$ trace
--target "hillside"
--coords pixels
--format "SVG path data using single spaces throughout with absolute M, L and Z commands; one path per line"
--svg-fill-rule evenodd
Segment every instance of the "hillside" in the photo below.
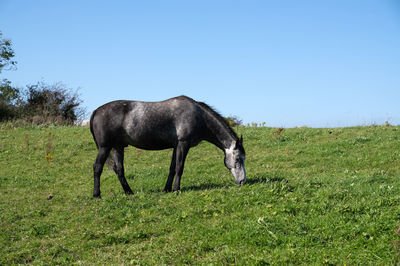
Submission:
M 50 264 L 181 264 L 185 263 L 202 264 L 217 262 L 224 264 L 284 264 L 391 264 L 400 262 L 400 127 L 382 126 L 324 129 L 298 128 L 280 130 L 275 128 L 239 128 L 238 133 L 244 136 L 248 183 L 241 187 L 235 186 L 233 178 L 223 163 L 223 153 L 214 146 L 204 142 L 190 150 L 181 184 L 182 190 L 177 193 L 166 193 L 162 191 L 166 182 L 172 150 L 142 151 L 132 147 L 126 148 L 125 163 L 126 177 L 135 195 L 125 196 L 117 178 L 112 171 L 106 169 L 101 178 L 102 200 L 92 199 L 93 180 L 92 167 L 96 154 L 96 148 L 87 127 L 47 127 L 15 128 L 0 124 L 0 265 L 20 263 Z

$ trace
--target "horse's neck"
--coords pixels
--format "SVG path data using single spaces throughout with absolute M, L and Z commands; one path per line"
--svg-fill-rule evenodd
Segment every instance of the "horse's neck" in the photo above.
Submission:
M 235 141 L 235 137 L 217 118 L 209 116 L 206 122 L 206 124 L 209 132 L 208 136 L 209 135 L 207 140 L 223 150 L 229 149 L 233 141 Z

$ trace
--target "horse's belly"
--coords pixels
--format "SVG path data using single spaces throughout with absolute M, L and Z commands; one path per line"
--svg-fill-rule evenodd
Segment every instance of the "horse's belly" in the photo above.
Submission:
M 154 139 L 156 140 L 152 140 L 149 142 L 138 142 L 132 141 L 128 144 L 140 149 L 147 150 L 160 150 L 174 148 L 175 145 L 170 144 L 172 143 L 163 142 L 165 141 L 161 141 Z
M 160 150 L 164 149 L 173 148 L 176 146 L 176 137 L 173 133 L 166 131 L 156 130 L 152 132 L 144 131 L 140 132 L 131 132 L 128 136 L 127 140 L 128 144 L 144 150 Z

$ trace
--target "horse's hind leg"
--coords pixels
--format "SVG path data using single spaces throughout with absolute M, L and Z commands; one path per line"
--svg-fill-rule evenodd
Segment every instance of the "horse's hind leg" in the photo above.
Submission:
M 123 164 L 124 158 L 124 147 L 113 148 L 114 167 L 113 168 L 118 177 L 121 184 L 124 190 L 125 194 L 133 194 L 133 193 L 129 185 L 126 180 L 125 176 L 124 175 L 124 168 Z
M 94 174 L 94 185 L 93 196 L 99 198 L 101 198 L 100 187 L 100 177 L 103 170 L 103 167 L 106 160 L 110 152 L 111 148 L 105 147 L 99 147 L 98 154 L 96 158 L 95 162 L 93 166 Z
M 172 190 L 172 185 L 173 179 L 175 175 L 176 161 L 176 150 L 174 147 L 173 152 L 172 159 L 171 161 L 169 174 L 164 190 L 166 192 L 171 192 Z
M 178 142 L 178 144 L 176 148 L 176 166 L 175 170 L 176 174 L 173 189 L 173 191 L 177 191 L 181 189 L 180 188 L 181 177 L 183 173 L 184 166 L 185 160 L 189 150 L 190 146 L 185 142 Z

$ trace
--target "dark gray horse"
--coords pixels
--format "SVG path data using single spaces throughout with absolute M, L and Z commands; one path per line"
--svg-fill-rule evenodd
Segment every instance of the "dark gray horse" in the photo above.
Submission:
M 185 161 L 189 148 L 197 145 L 203 140 L 209 141 L 225 152 L 225 165 L 232 173 L 238 185 L 244 184 L 246 180 L 245 163 L 245 152 L 243 146 L 243 137 L 239 139 L 225 119 L 205 103 L 198 102 L 184 95 L 159 102 L 145 102 L 120 100 L 108 103 L 95 110 L 90 118 L 90 129 L 98 149 L 98 154 L 94 164 L 94 186 L 93 197 L 100 197 L 100 177 L 106 160 L 112 150 L 114 162 L 114 170 L 126 194 L 133 194 L 125 178 L 123 162 L 124 158 L 124 147 L 131 145 L 141 149 L 150 150 L 157 150 L 173 148 L 173 154 L 168 179 L 165 186 L 165 191 L 171 191 L 173 180 L 175 175 L 173 191 L 179 190 Z

